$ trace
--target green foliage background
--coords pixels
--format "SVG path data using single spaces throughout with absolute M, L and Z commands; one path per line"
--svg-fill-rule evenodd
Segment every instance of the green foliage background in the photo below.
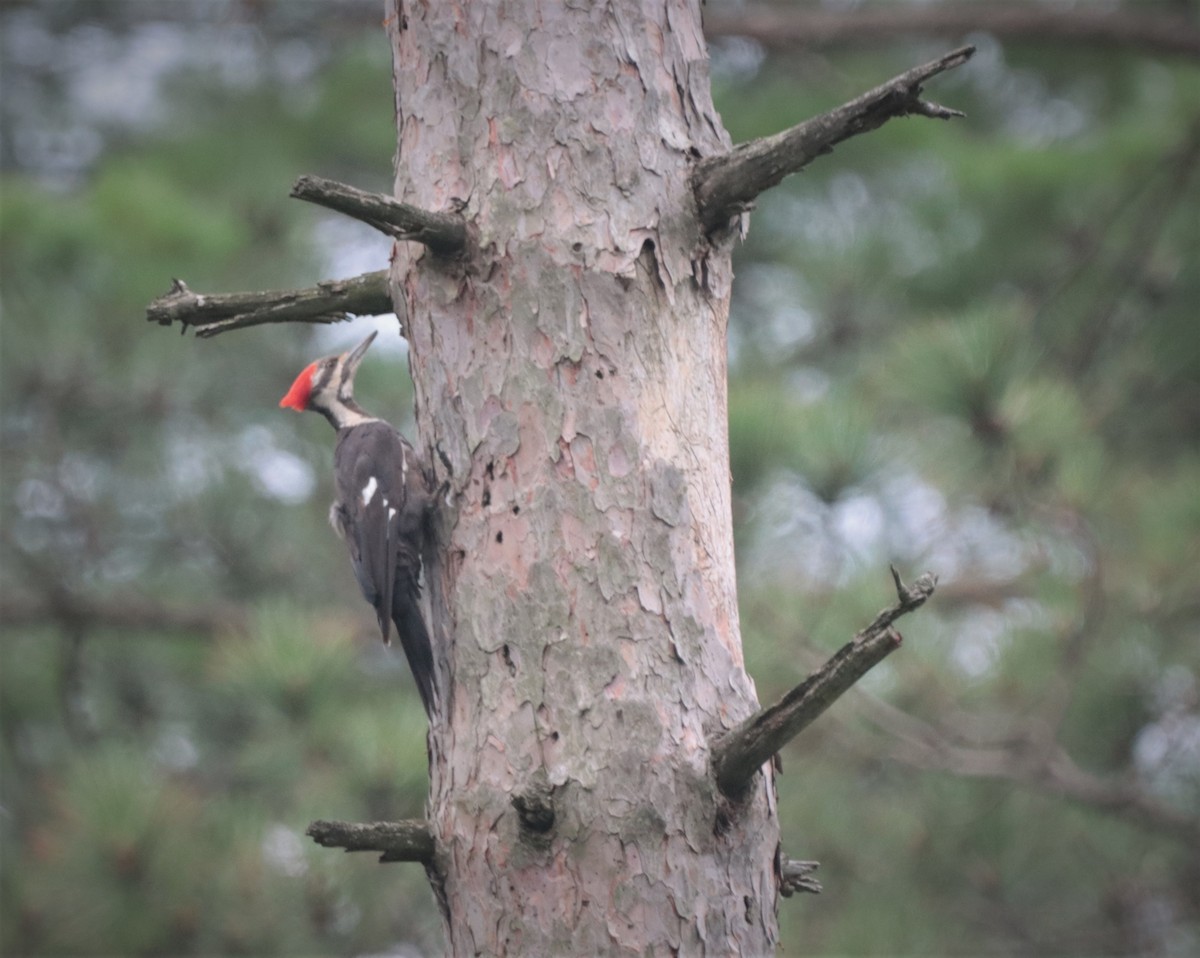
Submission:
M 888 563 L 942 574 L 936 601 L 905 625 L 906 645 L 785 753 L 779 797 L 787 855 L 821 860 L 826 894 L 783 902 L 784 954 L 1185 954 L 1200 949 L 1200 606 L 1195 569 L 1200 558 L 1200 216 L 1200 81 L 1195 64 L 1129 52 L 1004 45 L 979 36 L 980 55 L 928 91 L 969 116 L 951 126 L 913 118 L 850 142 L 762 198 L 739 256 L 731 338 L 731 433 L 745 652 L 764 702 L 793 685 L 889 601 Z M 387 190 L 394 142 L 389 63 L 375 4 L 266 4 L 246 30 L 238 12 L 116 3 L 29 5 L 4 11 L 6 35 L 41 29 L 43 59 L 5 47 L 0 229 L 0 502 L 2 506 L 0 732 L 0 946 L 6 954 L 433 954 L 439 950 L 436 910 L 420 870 L 317 849 L 301 835 L 309 820 L 417 817 L 425 797 L 424 715 L 401 663 L 378 647 L 346 562 L 325 523 L 330 451 L 326 424 L 278 411 L 276 400 L 307 359 L 360 337 L 365 320 L 350 329 L 262 328 L 199 342 L 144 325 L 142 309 L 177 274 L 199 291 L 284 287 L 386 265 L 387 244 L 286 198 L 293 177 L 307 171 Z M 717 103 L 736 141 L 771 132 L 837 104 L 948 46 L 900 39 L 886 48 L 766 58 L 744 42 L 715 45 Z M 244 55 L 191 60 L 163 74 L 154 110 L 133 118 L 82 109 L 83 66 L 194 30 Z M 409 405 L 399 352 L 369 359 L 359 393 L 401 425 Z

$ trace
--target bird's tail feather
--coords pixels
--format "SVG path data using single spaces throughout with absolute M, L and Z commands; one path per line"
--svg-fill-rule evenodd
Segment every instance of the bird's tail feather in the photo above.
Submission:
M 427 714 L 431 716 L 434 708 L 434 666 L 431 642 L 419 603 L 419 591 L 416 587 L 410 588 L 396 588 L 392 598 L 393 620 Z

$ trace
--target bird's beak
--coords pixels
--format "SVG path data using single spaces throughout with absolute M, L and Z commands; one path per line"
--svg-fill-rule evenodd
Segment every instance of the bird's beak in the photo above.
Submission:
M 367 338 L 350 352 L 346 355 L 345 366 L 349 372 L 349 376 L 352 381 L 358 367 L 372 343 L 376 337 L 378 331 L 373 331 Z

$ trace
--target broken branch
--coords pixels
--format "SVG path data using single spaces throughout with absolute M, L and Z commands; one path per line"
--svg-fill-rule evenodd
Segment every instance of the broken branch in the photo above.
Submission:
M 406 820 L 393 822 L 356 823 L 337 821 L 316 820 L 309 825 L 306 834 L 323 847 L 342 847 L 348 852 L 361 851 L 381 851 L 380 862 L 412 861 L 426 864 L 432 861 L 434 853 L 434 840 L 428 823 L 423 820 Z
M 466 227 L 464 219 L 456 214 L 430 212 L 400 201 L 384 194 L 367 192 L 339 182 L 315 176 L 306 175 L 298 178 L 291 190 L 290 196 L 320 205 L 360 220 L 394 238 L 422 243 L 436 253 L 448 254 L 460 251 L 466 244 Z
M 835 145 L 851 137 L 877 128 L 894 117 L 913 115 L 942 119 L 964 116 L 961 112 L 921 99 L 921 85 L 930 78 L 966 62 L 975 52 L 974 46 L 966 46 L 906 72 L 841 106 L 774 135 L 740 144 L 725 154 L 704 159 L 694 169 L 693 186 L 704 228 L 709 232 L 723 225 L 733 216 L 746 210 L 758 195 L 809 164 L 817 156 L 831 152 Z
M 182 280 L 175 279 L 169 292 L 151 302 L 147 308 L 147 320 L 167 327 L 178 321 L 184 329 L 193 327 L 198 337 L 210 337 L 229 330 L 270 323 L 301 322 L 333 324 L 347 320 L 350 315 L 382 315 L 393 311 L 386 271 L 378 271 L 343 280 L 325 281 L 304 289 L 207 295 L 194 293 Z
M 811 875 L 819 866 L 819 862 L 813 861 L 805 861 L 782 858 L 780 862 L 780 896 L 787 898 L 798 892 L 804 892 L 818 894 L 824 889 L 820 881 Z
M 717 784 L 722 794 L 735 799 L 743 795 L 759 768 L 860 679 L 867 671 L 901 645 L 902 637 L 892 626 L 899 617 L 920 607 L 934 591 L 937 577 L 926 571 L 911 586 L 906 588 L 894 566 L 892 572 L 897 592 L 897 603 L 881 611 L 870 624 L 839 650 L 820 668 L 773 705 L 759 710 L 722 738 L 714 747 L 712 762 Z

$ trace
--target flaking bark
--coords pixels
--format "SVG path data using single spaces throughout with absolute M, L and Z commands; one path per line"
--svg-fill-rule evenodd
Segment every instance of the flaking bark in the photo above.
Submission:
M 769 779 L 724 823 L 708 769 L 711 743 L 756 709 L 753 687 L 742 667 L 733 560 L 726 407 L 726 330 L 731 274 L 728 248 L 705 245 L 689 183 L 693 159 L 726 152 L 730 144 L 712 107 L 698 3 L 549 4 L 517 0 L 505 4 L 396 4 L 389 12 L 399 119 L 398 197 L 423 209 L 461 208 L 472 230 L 472 250 L 458 259 L 435 258 L 408 244 L 397 248 L 391 274 L 396 300 L 406 317 L 420 436 L 445 454 L 455 508 L 441 544 L 431 623 L 445 656 L 449 722 L 433 730 L 429 819 L 439 845 L 437 880 L 451 954 L 768 954 L 776 939 L 778 823 Z

